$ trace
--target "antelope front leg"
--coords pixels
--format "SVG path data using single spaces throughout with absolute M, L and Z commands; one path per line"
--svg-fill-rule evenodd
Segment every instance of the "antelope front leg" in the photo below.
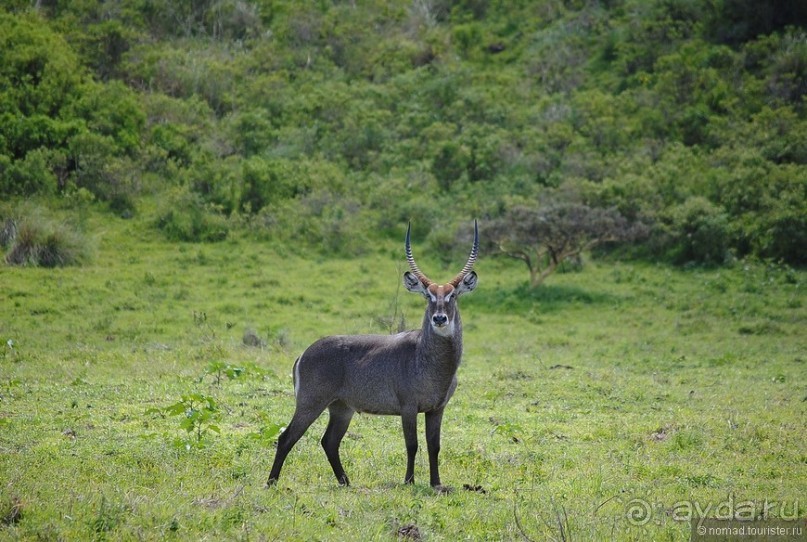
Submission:
M 410 484 L 414 484 L 414 471 L 415 457 L 418 449 L 417 430 L 417 410 L 413 412 L 406 412 L 402 413 L 402 425 L 407 454 L 407 466 L 404 483 Z
M 446 486 L 442 486 L 439 471 L 439 465 L 438 458 L 440 450 L 440 443 L 441 425 L 443 413 L 443 408 L 425 414 L 427 447 L 429 459 L 430 475 L 430 485 L 437 491 L 441 493 L 448 493 L 451 489 Z

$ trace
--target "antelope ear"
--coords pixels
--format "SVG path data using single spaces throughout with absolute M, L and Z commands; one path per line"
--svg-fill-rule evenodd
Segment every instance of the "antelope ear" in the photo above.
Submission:
M 455 290 L 457 297 L 465 293 L 473 291 L 477 285 L 478 279 L 477 275 L 475 271 L 471 271 L 460 281 Z
M 421 295 L 428 296 L 426 288 L 418 278 L 411 272 L 408 271 L 403 274 L 403 283 L 406 289 L 410 292 L 415 293 L 420 293 Z

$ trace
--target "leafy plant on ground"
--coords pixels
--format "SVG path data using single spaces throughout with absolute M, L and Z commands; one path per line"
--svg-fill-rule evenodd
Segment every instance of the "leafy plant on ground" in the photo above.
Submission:
M 224 376 L 232 380 L 240 377 L 246 372 L 246 368 L 242 367 L 234 366 L 229 363 L 222 361 L 211 361 L 206 368 L 204 376 L 212 376 L 216 385 L 220 385 L 222 376 Z
M 181 416 L 179 426 L 187 432 L 187 438 L 179 438 L 174 441 L 174 446 L 178 449 L 188 450 L 202 448 L 206 445 L 209 436 L 213 433 L 220 434 L 220 428 L 216 424 L 221 416 L 220 410 L 216 401 L 213 397 L 196 393 L 184 395 L 178 402 L 160 409 L 147 409 L 146 414 L 158 414 L 166 416 Z
M 257 432 L 251 433 L 250 437 L 255 440 L 266 444 L 274 442 L 280 434 L 285 430 L 286 427 L 273 422 L 269 422 L 261 427 Z
M 496 424 L 494 428 L 491 432 L 491 434 L 497 434 L 501 435 L 515 443 L 521 442 L 524 431 L 523 427 L 517 423 L 505 422 L 507 423 Z
M 93 533 L 98 537 L 103 539 L 107 533 L 114 530 L 120 524 L 128 510 L 123 506 L 108 501 L 105 495 L 102 495 L 100 504 L 94 518 L 88 520 L 88 526 Z

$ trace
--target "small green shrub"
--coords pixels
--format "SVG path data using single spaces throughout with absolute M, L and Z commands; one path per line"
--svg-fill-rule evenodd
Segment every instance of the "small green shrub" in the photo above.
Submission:
M 234 366 L 228 363 L 221 361 L 211 361 L 205 369 L 205 373 L 202 378 L 202 379 L 206 376 L 212 376 L 214 381 L 215 385 L 219 386 L 221 384 L 222 376 L 226 376 L 230 380 L 236 379 L 246 372 L 246 368 L 242 367 Z
M 183 189 L 167 199 L 166 203 L 159 213 L 156 226 L 169 240 L 191 242 L 214 242 L 224 240 L 230 231 L 226 218 L 219 214 L 214 206 L 205 203 L 199 195 Z
M 173 443 L 176 449 L 188 451 L 205 447 L 208 437 L 213 433 L 220 434 L 220 429 L 216 423 L 221 417 L 220 409 L 215 399 L 211 396 L 195 393 L 183 395 L 178 402 L 163 408 L 152 408 L 147 410 L 145 414 L 157 414 L 161 416 L 180 416 L 180 427 L 187 432 L 187 438 L 176 438 Z

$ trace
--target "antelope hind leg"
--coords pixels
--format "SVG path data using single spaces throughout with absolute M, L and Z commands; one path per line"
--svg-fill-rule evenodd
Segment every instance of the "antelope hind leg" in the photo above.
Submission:
M 350 424 L 354 411 L 342 402 L 332 403 L 329 407 L 329 423 L 323 436 L 321 442 L 334 473 L 340 485 L 349 486 L 349 480 L 344 470 L 340 459 L 339 448 L 342 440 Z

